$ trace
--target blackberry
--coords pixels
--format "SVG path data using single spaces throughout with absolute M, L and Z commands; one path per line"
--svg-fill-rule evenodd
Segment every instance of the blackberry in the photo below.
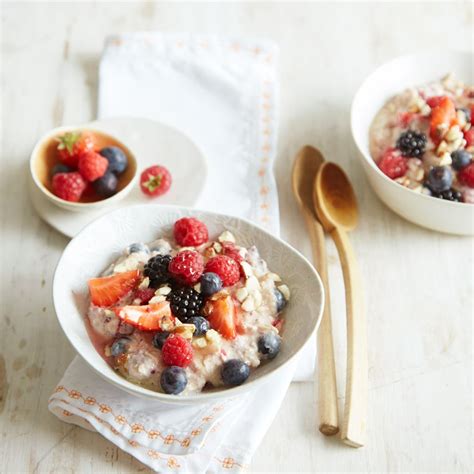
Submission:
M 415 157 L 419 158 L 423 155 L 427 142 L 426 134 L 410 130 L 409 130 L 402 133 L 399 137 L 396 143 L 396 147 L 399 149 L 404 157 Z
M 461 202 L 462 200 L 462 194 L 458 191 L 455 190 L 451 188 L 445 191 L 438 193 L 432 193 L 432 196 L 440 199 L 457 202 Z
M 182 287 L 174 290 L 169 294 L 167 298 L 170 303 L 172 313 L 182 322 L 186 322 L 193 317 L 199 316 L 204 303 L 204 299 L 202 295 L 190 287 Z
M 150 279 L 149 287 L 156 288 L 161 284 L 166 283 L 170 281 L 171 277 L 168 271 L 168 267 L 171 260 L 171 255 L 156 255 L 148 260 L 144 268 L 144 275 Z

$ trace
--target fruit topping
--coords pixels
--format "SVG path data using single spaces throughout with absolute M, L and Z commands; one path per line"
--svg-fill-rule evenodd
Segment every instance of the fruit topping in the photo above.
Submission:
M 79 172 L 69 172 L 67 173 L 59 173 L 54 175 L 52 181 L 52 190 L 55 195 L 64 200 L 72 202 L 78 202 L 86 188 L 87 184 Z
M 205 269 L 206 273 L 210 272 L 214 273 L 218 275 L 222 281 L 223 286 L 231 286 L 235 284 L 239 281 L 240 277 L 240 268 L 238 263 L 232 258 L 225 255 L 218 255 L 208 260 Z
M 471 163 L 472 157 L 470 153 L 465 150 L 461 149 L 460 149 L 451 153 L 452 165 L 453 168 L 458 171 L 465 167 Z
M 187 378 L 185 370 L 180 367 L 176 366 L 172 366 L 167 368 L 161 373 L 160 380 L 160 384 L 162 389 L 164 393 L 176 395 L 182 392 L 186 388 L 187 382 Z
M 59 173 L 68 173 L 74 171 L 74 169 L 73 168 L 61 163 L 60 164 L 56 164 L 52 169 L 50 174 L 53 176 Z
M 202 256 L 198 252 L 190 250 L 183 250 L 176 255 L 171 261 L 169 265 L 169 272 L 175 279 L 184 284 L 189 285 L 195 284 L 199 279 L 204 269 L 204 264 Z
M 230 359 L 223 364 L 221 372 L 221 377 L 224 384 L 234 386 L 240 385 L 246 381 L 250 374 L 250 369 L 248 365 L 244 362 L 240 360 L 236 359 Z
M 163 302 L 141 306 L 131 305 L 113 308 L 116 315 L 123 321 L 144 331 L 149 331 L 168 330 L 174 328 L 174 318 L 171 313 L 170 307 L 168 301 L 161 301 Z
M 432 168 L 431 168 L 428 174 L 427 184 L 431 191 L 435 193 L 440 193 L 447 190 L 451 188 L 453 178 L 451 170 L 447 167 L 443 166 L 437 166 Z
M 396 143 L 396 146 L 401 152 L 404 157 L 413 157 L 420 158 L 423 154 L 425 150 L 427 142 L 426 134 L 410 130 L 409 130 L 402 133 L 399 137 Z
M 117 191 L 118 180 L 114 173 L 110 172 L 111 171 L 106 171 L 104 175 L 93 182 L 93 186 L 95 191 L 102 197 L 106 198 L 114 195 Z
M 99 154 L 94 151 L 88 151 L 88 152 L 80 156 L 78 163 L 78 170 L 85 180 L 92 182 L 102 177 L 106 173 L 108 165 L 108 161 L 103 157 Z
M 234 243 L 230 242 L 223 242 L 221 243 L 222 249 L 222 254 L 227 256 L 231 258 L 237 262 L 238 263 L 242 262 L 244 260 L 242 256 L 241 256 L 237 247 Z
M 88 283 L 92 303 L 97 306 L 104 307 L 110 306 L 118 301 L 135 288 L 140 278 L 140 274 L 138 270 L 127 271 L 129 272 L 118 273 L 110 276 L 91 279 Z
M 170 274 L 168 270 L 171 259 L 171 255 L 156 255 L 148 260 L 144 267 L 144 276 L 148 277 L 150 281 L 149 287 L 156 288 L 160 285 L 169 281 L 170 279 Z
M 474 161 L 460 171 L 458 175 L 458 178 L 461 183 L 471 188 L 474 188 Z
M 218 292 L 222 289 L 222 281 L 220 277 L 215 273 L 211 272 L 203 273 L 200 279 L 201 290 L 201 294 L 206 297 L 214 294 Z
M 204 316 L 206 316 L 211 328 L 217 330 L 225 339 L 234 339 L 237 334 L 237 312 L 233 301 L 230 295 L 228 295 L 223 292 L 222 297 L 220 294 L 214 295 L 218 298 L 209 299 L 205 304 L 203 311 Z
M 90 151 L 93 151 L 94 147 L 94 138 L 92 134 L 88 132 L 68 132 L 58 138 L 58 144 L 57 149 L 60 160 L 66 165 L 74 168 L 78 166 L 78 162 L 80 157 Z
M 136 242 L 128 246 L 127 251 L 128 254 L 137 253 L 143 253 L 148 254 L 150 250 L 149 247 L 145 244 L 140 242 Z M 149 275 L 144 275 L 147 276 Z
M 168 331 L 158 331 L 154 336 L 152 340 L 152 343 L 154 347 L 161 350 L 163 346 L 164 343 L 170 334 Z
M 464 138 L 466 141 L 466 147 L 469 147 L 474 146 L 474 128 L 471 127 L 470 129 L 464 132 Z
M 384 153 L 378 162 L 378 166 L 383 173 L 391 179 L 395 179 L 404 175 L 408 168 L 406 160 L 401 156 L 400 152 L 392 148 L 388 148 Z
M 193 358 L 193 350 L 190 342 L 186 339 L 178 335 L 172 334 L 165 341 L 162 348 L 162 356 L 164 364 L 170 366 L 187 367 L 191 362 Z
M 184 217 L 175 222 L 173 231 L 176 242 L 181 246 L 198 246 L 208 241 L 208 231 L 206 225 L 198 219 L 190 217 Z
M 117 175 L 123 173 L 126 169 L 128 165 L 128 161 L 126 155 L 120 147 L 110 146 L 111 147 L 106 147 L 100 150 L 98 153 L 108 160 L 108 171 Z
M 156 165 L 148 168 L 143 171 L 140 178 L 140 186 L 143 193 L 149 196 L 156 197 L 165 194 L 170 188 L 172 182 L 172 178 L 170 173 L 164 166 Z
M 134 300 L 139 300 L 139 304 L 142 305 L 148 304 L 148 303 L 155 294 L 155 290 L 152 288 L 144 288 L 140 289 L 140 288 L 135 291 L 134 298 Z
M 170 292 L 167 298 L 170 303 L 172 313 L 182 322 L 188 322 L 189 318 L 191 318 L 200 315 L 204 303 L 203 296 L 192 288 L 190 287 L 181 287 Z
M 456 110 L 453 102 L 448 96 L 442 96 L 436 106 L 432 107 L 430 122 L 430 136 L 436 143 L 440 140 L 444 134 L 452 125 L 456 124 L 457 120 Z
M 275 288 L 274 291 L 277 313 L 279 313 L 283 310 L 287 303 L 287 301 L 280 290 L 277 288 Z
M 430 194 L 434 197 L 445 200 L 456 202 L 461 202 L 462 200 L 462 193 L 453 189 L 449 189 L 440 193 L 433 192 Z
M 110 351 L 112 356 L 116 357 L 127 352 L 130 344 L 130 339 L 127 337 L 121 337 L 117 339 L 116 339 L 111 346 L 111 347 Z
M 281 339 L 276 333 L 271 332 L 263 335 L 258 339 L 257 344 L 258 350 L 262 356 L 262 359 L 271 359 L 275 358 L 278 354 L 280 350 L 281 343 Z
M 187 320 L 187 323 L 194 324 L 195 328 L 196 328 L 193 334 L 193 336 L 197 336 L 196 337 L 205 335 L 210 328 L 209 322 L 204 317 L 200 316 L 193 316 Z

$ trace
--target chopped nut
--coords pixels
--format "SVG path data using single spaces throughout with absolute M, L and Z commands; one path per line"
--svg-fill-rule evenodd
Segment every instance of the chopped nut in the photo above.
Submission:
M 457 116 L 457 121 L 461 130 L 465 126 L 467 122 L 465 113 L 461 110 L 458 110 L 456 114 Z
M 142 281 L 138 287 L 140 289 L 145 289 L 149 287 L 149 281 L 150 283 L 149 277 L 145 277 Z
M 110 357 L 111 355 L 111 347 L 110 345 L 106 345 L 104 349 L 104 354 L 106 357 Z
M 222 246 L 219 242 L 215 242 L 213 245 L 213 247 L 216 253 L 221 253 L 222 251 Z
M 278 274 L 270 272 L 269 271 L 268 276 L 269 278 L 275 282 L 279 282 L 281 281 L 281 277 Z
M 207 341 L 205 336 L 198 336 L 200 337 L 193 338 L 192 345 L 195 347 L 199 348 L 203 348 L 207 346 Z
M 161 295 L 165 296 L 169 294 L 172 290 L 171 291 L 171 287 L 167 286 L 162 286 L 155 291 L 155 295 Z
M 214 258 L 212 257 L 216 256 L 216 252 L 212 246 L 207 248 L 206 249 L 204 252 L 204 256 L 210 259 L 210 258 Z
M 289 301 L 290 297 L 290 291 L 287 285 L 281 285 L 277 287 L 283 295 L 286 300 Z
M 221 242 L 230 242 L 235 243 L 236 241 L 235 237 L 234 236 L 230 231 L 226 230 L 223 232 L 222 232 L 218 239 Z
M 193 289 L 197 292 L 200 293 L 201 291 L 201 283 L 196 283 L 198 284 L 194 285 Z
M 161 321 L 160 326 L 162 330 L 167 331 L 172 331 L 176 326 L 175 322 L 168 316 L 163 316 L 161 319 Z
M 175 327 L 174 332 L 176 334 L 178 334 L 186 339 L 192 339 L 193 333 L 194 333 L 196 328 L 194 324 L 182 324 L 180 325 Z
M 253 276 L 248 277 L 245 284 L 246 288 L 250 291 L 259 290 L 260 288 L 260 284 L 258 280 L 255 276 L 251 275 Z
M 253 297 L 255 305 L 255 308 L 258 309 L 261 305 L 263 300 L 262 295 L 260 291 L 256 290 L 251 293 L 252 298 Z
M 162 302 L 166 300 L 166 297 L 163 295 L 158 295 L 153 297 L 149 300 L 149 304 L 154 304 Z
M 211 329 L 206 332 L 205 337 L 208 342 L 215 345 L 220 344 L 221 340 L 221 336 L 220 335 L 216 330 L 212 329 Z
M 445 137 L 446 140 L 451 142 L 456 140 L 462 137 L 463 135 L 460 129 L 459 125 L 453 125 L 446 134 Z
M 236 298 L 241 302 L 242 302 L 245 300 L 249 293 L 247 289 L 248 288 L 242 287 L 237 290 L 235 294 Z
M 253 296 L 251 295 L 249 295 L 244 301 L 241 306 L 241 307 L 244 311 L 248 312 L 252 311 L 256 309 L 255 300 Z
M 243 261 L 242 263 L 241 261 L 241 266 L 246 278 L 248 278 L 253 275 L 253 270 L 251 266 L 248 262 Z
M 439 166 L 447 166 L 451 164 L 452 162 L 452 160 L 451 156 L 449 152 L 446 152 L 440 157 Z
M 446 152 L 448 146 L 446 141 L 442 140 L 438 146 L 436 150 L 437 155 L 440 156 L 444 153 Z

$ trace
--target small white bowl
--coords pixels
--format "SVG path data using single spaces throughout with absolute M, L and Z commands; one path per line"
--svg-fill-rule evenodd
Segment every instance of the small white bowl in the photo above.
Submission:
M 324 301 L 323 285 L 315 269 L 301 254 L 286 243 L 246 220 L 225 215 L 174 206 L 164 206 L 147 204 L 122 208 L 108 213 L 88 225 L 68 244 L 56 268 L 53 284 L 53 301 L 58 320 L 66 336 L 78 353 L 90 367 L 109 382 L 132 394 L 174 404 L 186 404 L 207 402 L 213 399 L 231 397 L 251 390 L 266 380 L 270 374 L 283 370 L 313 336 L 320 323 Z M 155 392 L 132 383 L 119 375 L 106 363 L 93 346 L 85 326 L 85 317 L 89 302 L 87 280 L 98 275 L 131 243 L 152 241 L 163 235 L 172 235 L 172 227 L 175 221 L 184 216 L 195 216 L 207 224 L 211 238 L 216 237 L 225 229 L 230 230 L 242 246 L 256 245 L 272 271 L 278 273 L 291 290 L 291 299 L 284 313 L 283 341 L 280 352 L 276 358 L 253 370 L 248 380 L 238 387 L 214 389 L 193 395 L 177 396 Z
M 71 211 L 86 211 L 102 209 L 121 200 L 128 195 L 133 188 L 137 177 L 137 160 L 131 151 L 117 138 L 107 133 L 97 130 L 92 127 L 76 126 L 64 126 L 53 129 L 42 136 L 36 144 L 32 152 L 30 159 L 30 173 L 33 181 L 36 186 L 49 201 L 62 208 Z M 81 130 L 94 132 L 110 140 L 107 145 L 120 147 L 126 154 L 128 161 L 128 167 L 121 178 L 119 176 L 119 187 L 121 179 L 124 187 L 111 197 L 91 202 L 72 202 L 64 200 L 53 194 L 48 188 L 47 183 L 50 179 L 50 174 L 52 162 L 47 162 L 45 155 L 47 148 L 52 146 L 52 142 L 55 138 L 69 131 L 81 131 Z
M 353 99 L 351 111 L 351 126 L 353 138 L 360 152 L 360 158 L 367 177 L 375 192 L 386 205 L 402 217 L 418 225 L 441 232 L 464 235 L 474 235 L 474 205 L 441 200 L 417 193 L 396 183 L 381 172 L 371 155 L 369 149 L 369 129 L 375 115 L 388 99 L 409 87 L 421 85 L 441 78 L 446 74 L 452 72 L 467 84 L 473 84 L 473 68 L 474 56 L 471 52 L 437 51 L 403 56 L 383 64 L 365 79 Z

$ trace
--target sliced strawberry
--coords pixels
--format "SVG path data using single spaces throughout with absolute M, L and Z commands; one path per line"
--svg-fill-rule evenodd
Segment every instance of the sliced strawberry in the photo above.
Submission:
M 231 296 L 225 295 L 217 299 L 207 301 L 204 309 L 204 313 L 206 316 L 211 327 L 220 333 L 225 339 L 233 339 L 237 336 L 236 320 L 237 316 L 235 306 Z
M 439 100 L 439 104 L 432 109 L 430 121 L 430 137 L 436 142 L 442 138 L 441 132 L 443 132 L 442 128 L 446 131 L 453 125 L 457 123 L 457 118 L 455 106 L 453 102 L 449 97 L 444 96 Z
M 134 270 L 126 272 L 119 273 L 106 277 L 90 279 L 88 283 L 92 304 L 103 307 L 110 306 L 118 301 L 129 292 L 135 288 L 140 278 L 140 274 L 138 270 Z
M 174 326 L 175 318 L 172 316 L 170 306 L 168 301 L 164 301 L 159 303 L 153 304 L 136 306 L 132 305 L 114 308 L 113 310 L 120 319 L 126 323 L 145 331 L 154 331 L 163 330 L 170 331 Z

